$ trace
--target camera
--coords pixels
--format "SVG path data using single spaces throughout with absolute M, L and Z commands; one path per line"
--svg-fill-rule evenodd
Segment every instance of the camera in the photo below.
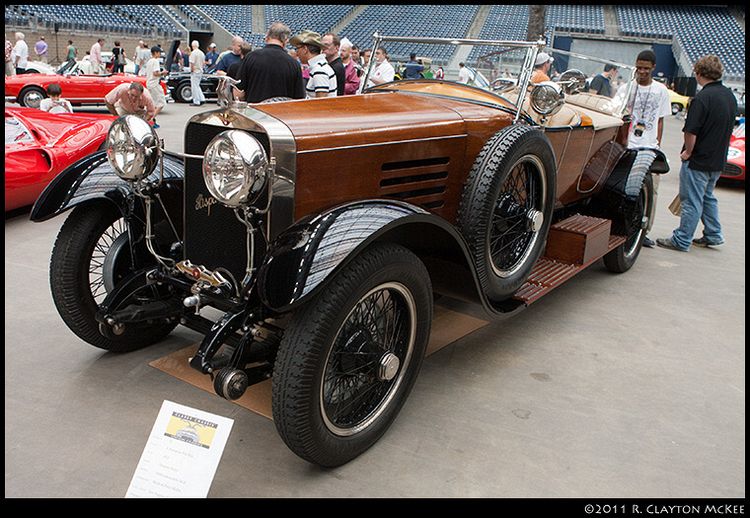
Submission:
M 642 121 L 638 121 L 635 126 L 634 129 L 634 136 L 636 137 L 640 137 L 642 136 L 645 129 L 645 125 Z

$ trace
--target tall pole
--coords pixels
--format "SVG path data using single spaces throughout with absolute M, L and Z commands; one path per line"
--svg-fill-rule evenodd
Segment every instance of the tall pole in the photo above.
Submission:
M 56 57 L 58 65 L 60 63 L 59 52 L 59 43 L 58 36 L 60 25 L 58 21 L 55 21 L 53 26 L 55 35 L 56 43 Z

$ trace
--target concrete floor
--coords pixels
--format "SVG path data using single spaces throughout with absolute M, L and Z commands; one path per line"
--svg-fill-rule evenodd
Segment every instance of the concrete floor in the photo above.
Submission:
M 213 497 L 287 496 L 560 497 L 745 497 L 745 189 L 721 185 L 717 191 L 727 244 L 717 249 L 694 249 L 687 253 L 644 248 L 636 267 L 623 275 L 610 274 L 598 263 L 512 319 L 488 325 L 428 358 L 408 402 L 387 434 L 365 454 L 339 469 L 321 470 L 297 458 L 281 441 L 272 422 L 148 366 L 149 362 L 198 341 L 199 335 L 181 327 L 162 343 L 124 356 L 105 353 L 82 342 L 69 331 L 56 312 L 50 295 L 48 269 L 51 248 L 64 216 L 37 225 L 21 214 L 5 222 L 5 495 L 11 497 L 124 497 L 163 399 L 233 418 L 235 423 L 209 495 Z M 671 117 L 666 124 L 665 147 L 674 171 L 662 178 L 653 237 L 667 236 L 678 221 L 666 209 L 677 191 L 682 121 Z M 204 109 L 171 104 L 159 119 L 168 149 L 181 149 L 184 120 Z

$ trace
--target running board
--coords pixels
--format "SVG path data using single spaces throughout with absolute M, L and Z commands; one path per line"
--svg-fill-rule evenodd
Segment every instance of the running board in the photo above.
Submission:
M 625 236 L 611 235 L 611 220 L 576 214 L 551 226 L 544 255 L 536 263 L 524 285 L 512 297 L 527 306 L 561 285 L 618 246 L 625 242 Z

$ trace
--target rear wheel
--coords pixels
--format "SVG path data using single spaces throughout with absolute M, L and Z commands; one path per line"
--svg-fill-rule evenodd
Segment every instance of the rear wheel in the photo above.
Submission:
M 52 252 L 50 271 L 50 280 L 53 300 L 64 322 L 80 338 L 92 345 L 113 352 L 124 352 L 134 350 L 160 341 L 174 329 L 176 323 L 160 322 L 127 324 L 122 334 L 104 337 L 100 332 L 95 316 L 99 306 L 106 296 L 131 270 L 130 250 L 125 221 L 116 208 L 101 204 L 77 206 L 62 226 Z M 154 294 L 149 293 L 150 288 L 145 288 L 139 295 L 145 299 Z
M 639 195 L 635 202 L 635 206 L 631 214 L 630 220 L 625 227 L 627 238 L 625 242 L 614 249 L 603 257 L 605 267 L 609 270 L 616 273 L 622 273 L 630 269 L 635 263 L 640 253 L 649 225 L 649 216 L 653 202 L 653 180 L 651 174 L 646 174 Z M 623 230 L 614 228 L 615 232 Z
M 188 103 L 192 102 L 193 97 L 192 88 L 190 82 L 184 82 L 179 84 L 176 90 L 176 100 L 179 102 Z
M 675 115 L 681 111 L 682 111 L 682 107 L 680 104 L 676 103 L 672 103 L 671 106 L 671 112 L 674 116 Z
M 418 374 L 429 336 L 432 313 L 432 298 L 430 278 L 422 262 L 408 250 L 395 244 L 378 244 L 363 253 L 343 269 L 331 282 L 330 287 L 308 303 L 292 317 L 278 351 L 273 378 L 273 418 L 280 435 L 293 452 L 312 463 L 330 467 L 341 465 L 356 457 L 377 441 L 392 423 L 406 399 Z

